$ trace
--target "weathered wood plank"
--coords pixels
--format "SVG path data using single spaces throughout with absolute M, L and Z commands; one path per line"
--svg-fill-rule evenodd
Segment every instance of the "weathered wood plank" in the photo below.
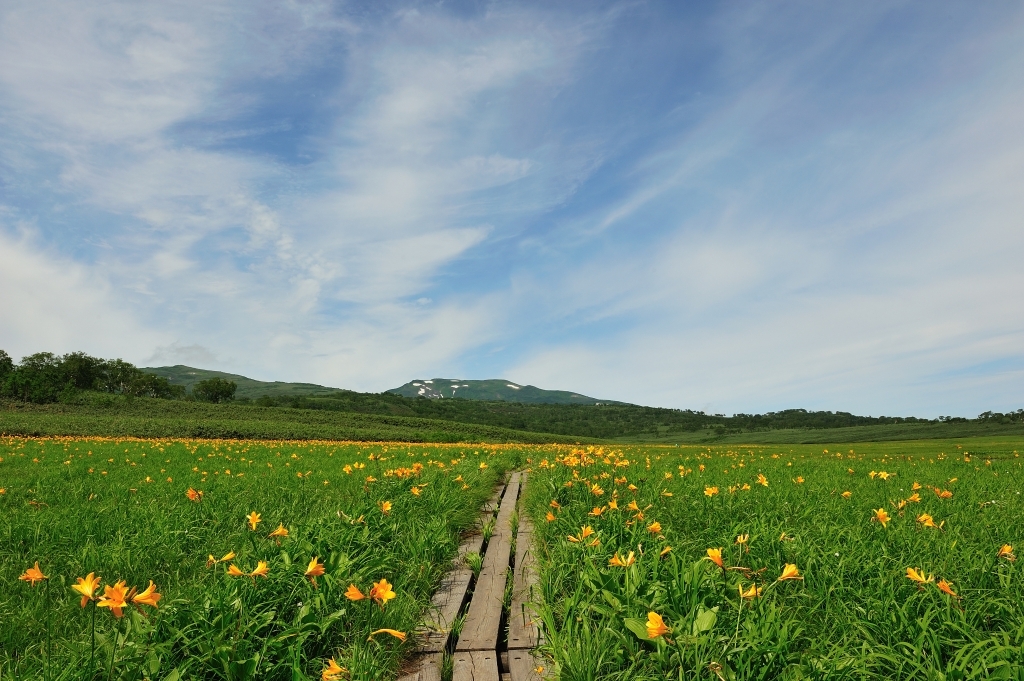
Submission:
M 508 650 L 508 664 L 511 681 L 541 681 L 543 674 L 543 668 L 542 659 L 533 655 L 531 651 L 527 650 Z M 541 669 L 539 674 L 537 669 Z
M 417 655 L 411 660 L 406 672 L 401 674 L 398 681 L 441 681 L 441 675 L 442 655 L 440 652 Z
M 519 485 L 519 473 L 513 473 L 507 486 L 489 543 L 458 644 L 456 649 L 460 651 L 485 650 L 494 651 L 498 643 L 503 602 L 511 551 L 511 517 L 518 501 Z
M 499 681 L 499 674 L 497 652 L 493 650 L 487 651 L 464 651 L 455 653 L 453 661 L 453 681 Z
M 536 647 L 540 643 L 539 630 L 535 621 L 535 616 L 530 607 L 538 582 L 538 578 L 532 540 L 532 524 L 525 515 L 520 517 L 520 521 L 516 544 L 515 570 L 513 578 L 513 595 L 508 620 L 509 625 L 508 649 L 527 649 Z

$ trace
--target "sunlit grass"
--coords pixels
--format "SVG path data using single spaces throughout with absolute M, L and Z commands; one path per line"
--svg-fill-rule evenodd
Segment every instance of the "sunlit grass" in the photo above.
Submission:
M 824 451 L 822 446 L 700 448 L 601 448 L 533 461 L 528 500 L 540 547 L 545 647 L 564 680 L 663 678 L 771 679 L 778 678 L 1020 678 L 1024 671 L 1024 580 L 1009 547 L 1024 545 L 1024 473 L 1017 451 L 1024 443 L 985 441 L 862 444 Z M 921 570 L 924 582 L 908 578 L 908 567 Z M 884 525 L 877 520 L 879 508 L 889 517 Z M 658 629 L 659 616 L 669 631 Z
M 278 442 L 4 438 L 0 445 L 0 677 L 30 679 L 319 678 L 330 657 L 347 670 L 345 678 L 367 679 L 393 675 L 412 642 L 378 630 L 412 633 L 457 548 L 461 533 L 474 525 L 480 508 L 505 468 L 518 465 L 524 450 L 513 446 L 308 443 Z M 91 572 L 102 578 L 96 597 L 120 579 L 142 591 L 152 579 L 161 598 L 155 607 L 128 602 L 120 619 L 93 599 L 81 607 L 81 595 L 70 587 Z M 17 578 L 37 561 L 47 578 L 33 584 Z M 373 598 L 371 592 L 381 579 L 393 586 L 394 598 Z M 351 584 L 367 598 L 354 601 L 345 595 Z

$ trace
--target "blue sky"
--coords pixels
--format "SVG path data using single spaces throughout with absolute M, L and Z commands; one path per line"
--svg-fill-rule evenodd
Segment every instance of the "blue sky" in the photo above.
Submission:
M 0 346 L 16 357 L 40 350 L 88 352 L 147 365 L 184 363 L 272 380 L 300 380 L 375 392 L 424 377 L 502 378 L 637 403 L 731 413 L 801 407 L 871 414 L 966 415 L 1024 407 L 1024 10 L 1014 3 L 326 2 L 9 2 L 0 5 Z

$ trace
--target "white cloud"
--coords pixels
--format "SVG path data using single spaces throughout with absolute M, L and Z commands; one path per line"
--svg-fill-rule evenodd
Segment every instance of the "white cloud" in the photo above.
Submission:
M 146 328 L 119 304 L 117 294 L 108 283 L 87 268 L 40 247 L 29 231 L 23 231 L 19 237 L 0 228 L 0 309 L 0 346 L 14 358 L 42 351 L 60 353 L 83 351 L 102 357 L 122 357 L 130 361 L 138 361 L 143 348 L 161 341 L 163 334 Z

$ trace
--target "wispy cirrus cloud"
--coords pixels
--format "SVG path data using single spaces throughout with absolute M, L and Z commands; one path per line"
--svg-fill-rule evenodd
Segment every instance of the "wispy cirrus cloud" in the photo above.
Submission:
M 0 346 L 13 352 L 80 349 L 142 361 L 203 360 L 250 375 L 381 390 L 423 373 L 507 378 L 644 403 L 740 412 L 799 406 L 924 414 L 1011 407 L 1018 400 L 1024 309 L 1012 294 L 1022 286 L 1014 264 L 1024 252 L 1019 220 L 1024 145 L 1019 138 L 1023 16 L 1012 7 L 926 9 L 904 5 L 671 7 L 632 3 L 447 7 L 416 3 L 54 3 L 10 3 L 0 10 L 0 244 L 13 268 L 0 279 L 11 323 L 0 326 Z

